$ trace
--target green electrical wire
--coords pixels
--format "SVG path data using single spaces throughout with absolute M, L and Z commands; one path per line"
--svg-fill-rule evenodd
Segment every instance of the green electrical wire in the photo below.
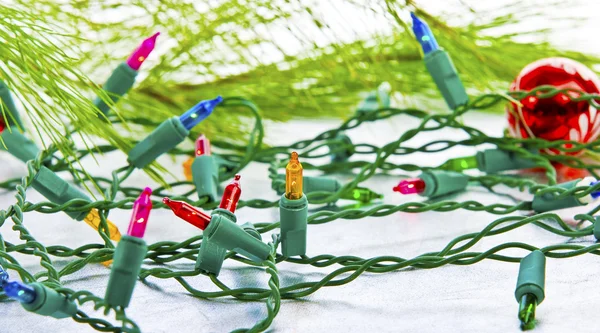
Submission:
M 437 153 L 459 146 L 468 147 L 491 145 L 532 162 L 535 166 L 544 170 L 550 185 L 540 184 L 530 179 L 504 174 L 469 176 L 469 185 L 492 189 L 499 184 L 532 195 L 552 196 L 556 199 L 570 197 L 580 198 L 600 189 L 600 184 L 567 189 L 556 187 L 556 175 L 551 163 L 556 162 L 587 171 L 596 176 L 600 164 L 586 164 L 570 154 L 540 155 L 531 152 L 547 149 L 569 152 L 583 150 L 600 154 L 600 141 L 586 143 L 491 137 L 476 129 L 462 124 L 460 117 L 471 110 L 484 109 L 507 101 L 506 94 L 485 94 L 460 107 L 452 114 L 430 114 L 420 110 L 387 108 L 352 116 L 336 128 L 286 146 L 267 146 L 263 141 L 265 134 L 259 108 L 251 102 L 239 97 L 226 98 L 222 106 L 247 109 L 255 120 L 246 145 L 214 140 L 215 154 L 227 164 L 220 173 L 221 181 L 230 178 L 252 162 L 264 164 L 274 185 L 282 180 L 276 176 L 283 166 L 279 161 L 286 159 L 292 151 L 298 151 L 305 169 L 326 173 L 354 170 L 356 176 L 334 192 L 315 192 L 306 194 L 310 203 L 325 208 L 308 216 L 308 225 L 313 225 L 372 217 L 381 218 L 400 212 L 418 213 L 430 211 L 445 212 L 457 210 L 482 211 L 498 216 L 478 232 L 460 235 L 437 251 L 421 254 L 412 258 L 384 255 L 368 258 L 328 255 L 284 257 L 277 251 L 280 239 L 276 236 L 270 244 L 271 253 L 265 262 L 257 263 L 229 251 L 225 259 L 264 269 L 268 277 L 268 288 L 231 288 L 213 275 L 205 276 L 198 270 L 173 270 L 162 265 L 179 260 L 195 263 L 203 236 L 198 235 L 181 242 L 163 241 L 148 245 L 146 260 L 158 264 L 141 270 L 139 279 L 174 279 L 189 293 L 203 301 L 217 298 L 232 297 L 241 301 L 264 302 L 268 312 L 252 327 L 233 330 L 237 332 L 261 332 L 267 330 L 276 318 L 284 299 L 299 299 L 317 292 L 322 288 L 349 284 L 366 272 L 380 274 L 404 270 L 409 267 L 421 269 L 433 269 L 446 265 L 471 265 L 483 260 L 494 260 L 518 264 L 522 258 L 502 254 L 508 249 L 539 250 L 549 259 L 564 259 L 585 254 L 600 255 L 600 244 L 585 245 L 564 243 L 538 248 L 522 242 L 503 243 L 479 253 L 470 250 L 483 239 L 510 232 L 527 225 L 532 225 L 556 235 L 569 238 L 586 237 L 594 235 L 594 226 L 573 227 L 552 211 L 523 217 L 519 212 L 532 210 L 530 201 L 485 204 L 474 200 L 458 201 L 437 200 L 408 202 L 397 205 L 380 204 L 364 207 L 337 209 L 333 204 L 349 192 L 362 187 L 369 178 L 380 172 L 399 174 L 432 169 L 412 164 L 395 164 L 386 160 L 391 156 L 404 156 L 416 153 Z M 79 309 L 72 319 L 102 332 L 140 332 L 140 327 L 120 308 L 113 308 L 102 298 L 84 290 L 70 290 L 61 281 L 89 265 L 111 260 L 115 249 L 108 236 L 106 217 L 112 209 L 131 209 L 133 202 L 143 189 L 121 184 L 135 172 L 133 166 L 125 165 L 114 170 L 109 178 L 89 175 L 69 160 L 56 157 L 57 148 L 51 145 L 27 163 L 27 176 L 0 181 L 0 188 L 15 191 L 15 203 L 0 211 L 0 227 L 8 222 L 20 241 L 14 244 L 0 236 L 0 262 L 6 270 L 16 272 L 24 282 L 38 282 L 57 291 L 80 306 L 89 303 L 105 312 L 102 318 L 91 317 Z M 45 214 L 88 211 L 92 208 L 99 209 L 101 221 L 99 230 L 100 242 L 87 244 L 73 249 L 62 245 L 45 246 L 37 241 L 24 224 L 25 214 L 33 211 Z M 418 120 L 418 125 L 402 133 L 397 140 L 381 146 L 357 143 L 352 145 L 356 160 L 321 164 L 314 161 L 328 155 L 319 152 L 330 145 L 338 133 L 359 127 L 362 123 L 385 120 L 393 117 L 409 117 Z M 42 164 L 59 174 L 69 173 L 82 185 L 93 185 L 102 191 L 103 198 L 92 202 L 75 199 L 60 205 L 49 202 L 27 202 L 26 192 Z M 285 261 L 297 265 L 309 265 L 318 269 L 335 266 L 334 270 L 318 280 L 280 286 L 277 264 Z M 206 209 L 216 209 L 216 203 L 209 203 L 206 197 L 198 199 L 195 190 L 187 190 L 193 182 L 177 181 L 156 188 L 152 193 L 155 198 L 166 196 Z M 406 146 L 405 142 L 420 134 L 439 130 L 448 127 L 462 131 L 468 138 L 460 140 L 435 140 L 417 147 Z M 546 99 L 569 90 L 550 87 L 539 87 L 529 92 L 510 92 L 510 97 L 519 100 L 532 95 Z M 278 201 L 252 199 L 239 202 L 238 208 L 268 209 L 279 206 Z M 72 148 L 78 159 L 88 158 L 91 151 L 109 153 L 118 150 L 115 146 L 103 144 L 85 149 Z M 40 267 L 35 274 L 26 270 L 15 258 L 15 253 L 37 257 Z M 189 277 L 204 277 L 217 287 L 218 291 L 204 291 L 193 285 Z M 589 213 L 573 216 L 577 221 L 593 223 L 600 206 L 591 204 Z M 279 228 L 280 223 L 254 221 L 253 226 L 262 234 Z M 582 94 L 575 99 L 600 107 L 595 99 L 599 96 Z M 175 148 L 168 155 L 193 155 L 191 150 Z M 124 119 L 130 123 L 154 125 L 149 119 Z M 52 263 L 57 258 L 69 262 L 60 269 Z M 154 209 L 166 209 L 161 200 L 153 200 Z M 173 192 L 185 187 L 182 195 L 170 196 Z M 123 120 L 108 116 L 115 126 Z M 0 300 L 7 298 L 0 292 Z

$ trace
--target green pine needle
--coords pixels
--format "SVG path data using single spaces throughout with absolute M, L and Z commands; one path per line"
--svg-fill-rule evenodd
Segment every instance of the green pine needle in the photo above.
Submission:
M 349 0 L 345 2 L 351 16 L 331 15 L 331 7 L 302 0 L 280 1 L 261 0 L 257 1 L 225 0 L 220 2 L 95 0 L 66 2 L 17 0 L 11 8 L 0 5 L 0 74 L 21 102 L 38 137 L 47 137 L 67 156 L 71 156 L 69 138 L 64 138 L 65 124 L 73 123 L 81 130 L 76 133 L 84 142 L 93 136 L 105 139 L 126 152 L 130 147 L 130 139 L 141 139 L 154 125 L 126 126 L 141 117 L 156 123 L 174 115 L 178 115 L 201 100 L 221 95 L 247 97 L 261 107 L 262 117 L 282 122 L 297 117 L 343 117 L 351 113 L 366 92 L 386 81 L 410 103 L 421 103 L 439 110 L 441 98 L 423 64 L 421 51 L 409 28 L 408 12 L 414 10 L 429 23 L 441 46 L 449 52 L 470 94 L 507 89 L 509 83 L 526 64 L 544 57 L 566 56 L 589 65 L 597 64 L 599 59 L 574 52 L 558 51 L 547 42 L 519 43 L 514 40 L 515 34 L 492 35 L 497 28 L 509 28 L 528 17 L 541 15 L 534 6 L 515 1 L 493 12 L 475 13 L 475 21 L 465 26 L 449 26 L 445 21 L 449 17 L 435 17 L 420 8 L 419 1 L 379 0 L 364 4 Z M 123 61 L 142 40 L 156 31 L 161 32 L 157 48 L 144 65 L 136 87 L 120 101 L 115 110 L 125 125 L 111 126 L 98 118 L 90 101 L 113 68 Z M 195 129 L 195 134 L 202 132 L 213 138 L 246 139 L 252 119 L 246 111 L 239 111 L 210 117 Z M 542 37 L 552 29 L 549 25 L 518 34 Z M 556 1 L 555 8 L 567 5 Z M 474 11 L 463 5 L 470 14 Z

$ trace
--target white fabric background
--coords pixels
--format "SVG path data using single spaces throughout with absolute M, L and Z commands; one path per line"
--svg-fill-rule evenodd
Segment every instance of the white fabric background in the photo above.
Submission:
M 300 300 L 284 300 L 279 314 L 270 328 L 271 332 L 520 332 L 516 315 L 518 306 L 513 296 L 519 265 L 485 260 L 471 266 L 447 266 L 431 270 L 407 270 L 384 274 L 364 274 L 350 284 L 338 287 L 328 287 Z M 419 214 L 398 213 L 387 217 L 356 220 L 340 220 L 309 227 L 308 255 L 331 254 L 367 257 L 390 255 L 411 258 L 423 253 L 442 249 L 450 240 L 464 233 L 479 231 L 498 216 L 460 210 L 447 213 L 430 212 Z M 127 314 L 146 332 L 222 332 L 252 325 L 266 315 L 264 302 L 241 302 L 230 299 L 203 300 L 192 297 L 173 279 L 163 280 L 150 277 L 147 284 L 138 283 Z M 600 301 L 597 296 L 600 259 L 592 254 L 568 259 L 551 259 L 547 260 L 546 300 L 538 307 L 536 333 L 565 332 L 597 332 L 596 317 Z M 94 231 L 83 223 L 77 223 L 61 213 L 48 215 L 26 213 L 25 225 L 35 237 L 45 245 L 61 244 L 72 247 L 100 240 Z M 88 326 L 75 323 L 72 319 L 57 320 L 28 313 L 15 302 L 5 302 L 0 305 L 0 332 L 95 332 Z M 181 241 L 201 232 L 167 211 L 157 209 L 152 212 L 145 239 L 150 243 L 163 240 Z M 564 242 L 594 243 L 593 237 L 574 240 L 560 237 L 533 226 L 525 226 L 512 232 L 482 240 L 472 251 L 483 251 L 503 242 L 520 241 L 542 246 Z M 364 142 L 382 145 L 395 139 L 406 129 L 417 125 L 413 119 L 399 118 L 367 125 L 348 133 L 355 143 Z M 297 121 L 284 124 L 267 124 L 267 143 L 286 144 L 302 138 L 310 138 L 322 131 L 338 125 L 335 121 L 306 122 Z M 62 280 L 68 288 L 89 290 L 100 297 L 104 294 L 109 270 L 100 265 L 91 265 Z M 274 200 L 277 196 L 270 188 L 265 165 L 252 164 L 242 172 L 243 199 L 262 198 Z M 228 261 L 219 277 L 231 287 L 265 286 L 268 276 L 260 269 L 250 268 Z M 282 286 L 304 281 L 316 281 L 339 266 L 322 269 L 284 263 L 278 265 Z M 365 185 L 386 195 L 382 202 L 396 204 L 424 199 L 417 196 L 404 197 L 390 190 L 401 178 L 381 175 L 371 178 Z M 124 154 L 117 152 L 98 157 L 99 166 L 90 157 L 83 160 L 87 170 L 95 175 L 109 175 L 112 170 L 126 164 Z M 457 148 L 436 155 L 416 154 L 394 160 L 424 165 L 438 165 L 450 157 L 473 154 L 474 149 Z M 503 117 L 474 113 L 464 118 L 467 123 L 492 135 L 501 135 L 505 122 Z M 461 201 L 474 199 L 484 203 L 514 203 L 512 198 L 492 194 L 479 187 L 471 187 L 468 191 L 447 199 Z M 260 210 L 243 208 L 236 213 L 240 222 L 269 222 L 278 220 L 277 209 Z M 0 157 L 4 179 L 25 174 L 24 165 L 4 152 Z M 445 130 L 421 135 L 407 143 L 413 146 L 441 138 L 461 139 L 464 135 L 457 131 Z M 109 217 L 125 234 L 130 211 L 113 210 Z M 217 290 L 206 276 L 199 275 L 188 280 L 195 288 L 206 291 Z M 154 185 L 143 172 L 136 171 L 125 184 L 136 186 Z M 33 257 L 13 254 L 32 273 L 40 270 L 39 262 Z M 174 161 L 167 156 L 159 160 L 181 178 L 181 160 Z M 8 220 L 0 230 L 7 241 L 16 242 L 16 233 L 11 230 L 12 222 Z M 0 207 L 5 208 L 14 201 L 14 192 L 1 192 Z M 193 269 L 194 262 L 182 261 L 168 266 L 174 269 Z M 33 202 L 44 200 L 37 192 L 28 190 L 27 200 Z M 505 251 L 506 254 L 525 255 L 526 251 Z M 61 268 L 67 261 L 57 258 L 54 263 Z M 340 174 L 337 178 L 344 182 L 352 176 Z M 573 211 L 560 213 L 566 217 L 575 215 Z M 95 313 L 87 306 L 85 310 L 90 316 Z M 353 202 L 339 201 L 339 207 Z M 264 235 L 263 240 L 270 240 L 270 235 Z M 517 194 L 522 200 L 528 195 Z M 300 133 L 298 138 L 289 133 Z

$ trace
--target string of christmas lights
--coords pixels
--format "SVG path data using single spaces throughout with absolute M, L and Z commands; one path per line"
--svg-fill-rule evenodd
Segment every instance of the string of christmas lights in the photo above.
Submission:
M 0 226 L 11 222 L 22 243 L 11 243 L 0 237 L 0 298 L 8 297 L 19 302 L 25 310 L 58 319 L 69 318 L 100 331 L 140 332 L 140 327 L 125 314 L 138 279 L 175 279 L 185 291 L 205 301 L 216 298 L 231 297 L 241 300 L 265 300 L 268 315 L 246 331 L 259 332 L 268 329 L 277 316 L 283 299 L 299 299 L 324 288 L 350 283 L 366 272 L 382 274 L 407 268 L 432 269 L 451 264 L 468 265 L 489 259 L 521 264 L 515 279 L 516 316 L 525 330 L 535 328 L 535 309 L 545 298 L 545 263 L 547 258 L 562 259 L 585 254 L 600 255 L 600 244 L 587 245 L 562 243 L 541 248 L 518 242 L 504 243 L 482 252 L 467 251 L 484 238 L 506 233 L 529 224 L 563 237 L 600 236 L 600 226 L 595 199 L 600 195 L 599 164 L 585 163 L 569 152 L 586 151 L 600 153 L 600 142 L 593 140 L 585 142 L 528 138 L 492 137 L 462 123 L 460 117 L 471 110 L 486 109 L 500 103 L 519 101 L 534 96 L 538 102 L 560 96 L 571 98 L 570 90 L 544 86 L 528 91 L 513 91 L 506 94 L 486 94 L 469 101 L 449 58 L 439 47 L 427 25 L 413 14 L 414 29 L 426 55 L 425 63 L 453 112 L 433 115 L 420 110 L 391 108 L 388 102 L 378 100 L 377 107 L 363 107 L 339 127 L 285 146 L 267 147 L 262 142 L 264 133 L 258 108 L 249 101 L 236 97 L 202 101 L 185 113 L 156 125 L 156 130 L 135 145 L 128 155 L 128 164 L 113 171 L 111 179 L 91 176 L 78 182 L 94 182 L 103 192 L 104 200 L 94 201 L 60 177 L 64 173 L 85 174 L 56 156 L 55 146 L 22 154 L 7 147 L 7 151 L 27 163 L 27 176 L 0 182 L 0 188 L 15 190 L 16 203 L 0 211 Z M 453 211 L 459 209 L 486 212 L 500 216 L 479 232 L 461 235 L 450 241 L 442 250 L 407 258 L 386 255 L 370 258 L 352 256 L 312 255 L 306 230 L 313 225 L 344 219 L 361 219 L 369 216 L 384 217 L 399 212 Z M 61 245 L 43 246 L 23 224 L 26 213 L 33 211 L 46 214 L 64 212 L 75 219 L 92 223 L 104 243 L 89 244 L 73 249 Z M 257 119 L 246 146 L 191 136 L 189 130 L 210 115 L 217 106 L 221 108 L 247 107 Z M 189 156 L 183 171 L 187 180 L 154 189 L 121 186 L 131 174 L 153 162 L 161 154 Z M 173 213 L 203 232 L 182 242 L 164 241 L 148 245 L 142 240 L 151 209 L 171 209 Z M 420 124 L 400 134 L 398 139 L 382 146 L 355 143 L 343 137 L 344 132 L 364 124 L 397 116 L 414 117 Z M 443 196 L 475 186 L 492 187 L 500 184 L 529 193 L 532 200 L 510 204 L 446 201 Z M 404 194 L 419 194 L 436 200 L 408 202 L 398 205 L 386 204 L 384 197 L 361 185 L 377 172 L 422 172 L 417 178 L 403 180 L 389 186 Z M 249 265 L 262 267 L 268 275 L 268 288 L 231 288 L 218 279 L 224 260 L 234 260 Z M 91 264 L 111 263 L 111 272 L 104 297 L 69 289 L 60 281 Z M 440 152 L 456 146 L 475 147 L 492 143 L 496 148 L 479 151 L 475 156 L 452 158 L 434 169 L 411 164 L 397 165 L 386 160 L 392 156 Z M 244 167 L 252 162 L 263 164 L 268 168 L 273 190 L 282 197 L 276 201 L 242 198 L 242 178 Z M 319 280 L 281 286 L 276 266 L 281 261 L 321 268 L 340 266 Z M 405 142 L 420 133 L 440 130 L 453 127 L 465 132 L 469 138 L 460 141 L 436 140 L 419 147 L 408 146 Z M 271 222 L 238 224 L 235 212 L 245 207 L 261 209 L 279 208 L 280 220 Z M 143 42 L 124 65 L 136 72 L 153 49 L 158 33 Z M 132 209 L 128 233 L 123 237 L 107 219 L 110 209 Z M 570 226 L 552 210 L 585 205 L 592 206 L 587 214 L 578 214 L 575 219 L 592 225 Z M 553 162 L 588 172 L 592 176 L 568 181 L 558 181 Z M 38 257 L 43 272 L 32 275 L 13 258 L 14 253 Z M 501 171 L 536 168 L 548 178 L 548 185 Z M 189 278 L 205 274 L 221 292 L 206 292 L 193 285 Z M 177 260 L 195 261 L 194 270 L 173 270 L 163 265 Z M 329 209 L 340 200 L 353 200 L 372 205 L 338 210 Z M 50 201 L 33 203 L 27 201 L 26 190 L 32 186 Z M 86 302 L 105 312 L 102 318 L 90 317 L 80 309 Z M 117 149 L 110 145 L 77 150 L 78 159 L 96 150 L 107 153 Z M 343 185 L 331 174 L 350 170 L 357 171 L 353 179 Z M 597 95 L 580 93 L 575 98 L 598 108 Z M 110 108 L 95 102 L 101 114 L 116 125 L 120 121 L 109 115 Z M 523 249 L 530 253 L 522 258 L 504 255 L 508 249 Z M 66 258 L 70 262 L 59 271 L 52 262 L 52 257 Z M 194 150 L 180 150 L 175 147 L 187 139 L 194 141 Z M 12 118 L 5 119 L 12 126 L 20 125 L 17 109 L 11 109 Z M 263 233 L 280 229 L 269 243 L 263 239 Z M 229 181 L 217 203 L 218 186 L 225 180 Z M 174 196 L 180 186 L 195 187 L 181 195 Z M 329 154 L 332 163 L 318 164 L 317 160 Z M 304 170 L 322 172 L 321 176 L 304 176 Z M 308 211 L 309 204 L 322 206 L 322 211 Z M 3 104 L 10 106 L 9 95 L 2 93 Z M 461 171 L 478 169 L 480 173 L 471 175 Z M 131 87 L 132 81 L 129 88 L 113 93 L 121 97 Z M 441 67 L 452 75 L 438 76 Z M 519 215 L 519 211 L 532 211 L 532 216 Z M 0 131 L 3 136 L 7 127 L 3 121 Z M 324 146 L 329 148 L 329 153 L 319 153 Z M 561 152 L 556 154 L 540 154 L 544 151 Z

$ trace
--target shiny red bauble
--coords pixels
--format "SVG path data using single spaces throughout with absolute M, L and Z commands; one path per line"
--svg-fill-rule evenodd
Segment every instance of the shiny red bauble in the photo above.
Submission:
M 600 117 L 596 109 L 585 101 L 573 102 L 569 96 L 575 97 L 581 94 L 574 92 L 570 92 L 567 94 L 560 93 L 551 98 L 541 99 L 535 96 L 529 96 L 520 101 L 523 106 L 512 103 L 507 107 L 508 127 L 510 135 L 519 138 L 539 138 L 551 141 L 558 140 L 568 140 L 586 143 L 595 140 L 600 133 Z M 600 93 L 600 81 L 595 73 L 581 63 L 565 58 L 546 58 L 531 63 L 522 70 L 510 86 L 510 91 L 528 91 L 542 85 L 551 85 L 559 89 L 568 88 L 579 90 L 588 93 Z

